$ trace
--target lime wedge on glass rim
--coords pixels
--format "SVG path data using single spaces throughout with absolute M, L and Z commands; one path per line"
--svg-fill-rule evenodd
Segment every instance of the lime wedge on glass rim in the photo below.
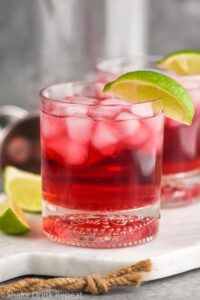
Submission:
M 183 50 L 174 52 L 166 56 L 160 60 L 155 63 L 158 68 L 170 71 L 178 75 L 193 75 L 200 74 L 200 50 L 193 50 L 187 49 L 189 50 Z
M 13 201 L 11 196 L 10 198 L 9 195 L 0 205 L 0 228 L 4 233 L 16 235 L 17 234 L 21 234 L 26 232 L 30 230 L 30 227 L 27 219 L 24 213 L 20 207 Z
M 41 212 L 42 204 L 41 178 L 41 176 L 35 174 L 20 170 L 11 166 L 5 168 L 3 176 L 4 178 L 4 190 L 6 194 L 11 196 L 18 205 L 24 210 L 28 212 L 38 213 Z
M 152 71 L 137 71 L 133 72 L 130 72 L 122 75 L 115 80 L 105 85 L 104 92 L 109 93 L 120 98 L 132 103 L 136 103 L 147 102 L 157 98 L 161 99 L 164 115 L 182 123 L 189 125 L 192 123 L 192 119 L 194 114 L 194 108 L 191 97 L 184 88 L 183 86 L 173 79 L 161 73 L 156 72 Z

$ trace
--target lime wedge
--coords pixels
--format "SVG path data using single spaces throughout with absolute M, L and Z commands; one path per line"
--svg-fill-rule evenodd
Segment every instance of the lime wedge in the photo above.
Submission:
M 194 50 L 190 49 L 192 50 L 187 50 L 177 51 L 170 54 L 166 56 L 156 63 L 156 67 L 170 71 L 178 75 L 191 75 L 200 74 L 200 50 Z
M 10 198 L 12 197 L 7 197 L 4 201 L 0 206 L 0 230 L 8 234 L 14 234 L 12 235 L 22 234 L 30 230 L 30 225 L 29 227 L 28 221 L 24 213 L 20 207 Z
M 114 95 L 130 102 L 134 103 L 143 102 L 147 102 L 158 98 L 162 101 L 163 111 L 164 115 L 175 120 L 183 123 L 188 125 L 191 124 L 194 113 L 194 107 L 191 98 L 185 89 L 177 82 L 173 79 L 163 74 L 157 72 L 151 71 L 137 71 L 133 72 L 127 73 L 116 79 L 116 80 L 105 85 L 104 92 L 108 93 L 110 92 Z
M 41 212 L 42 203 L 41 180 L 41 176 L 37 175 L 27 172 L 20 170 L 14 167 L 9 166 L 5 168 L 4 175 L 4 189 L 6 194 L 11 196 L 23 210 L 30 212 L 35 212 L 33 213 Z

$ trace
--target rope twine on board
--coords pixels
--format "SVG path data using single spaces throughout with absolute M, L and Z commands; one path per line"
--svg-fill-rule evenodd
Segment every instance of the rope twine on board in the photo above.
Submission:
M 16 294 L 21 293 L 38 292 L 43 291 L 47 289 L 58 290 L 64 292 L 80 292 L 92 294 L 99 294 L 108 293 L 112 287 L 127 286 L 140 286 L 146 273 L 151 271 L 152 265 L 151 260 L 147 259 L 126 267 L 113 272 L 102 275 L 89 275 L 78 277 L 63 277 L 47 279 L 33 278 L 26 278 L 10 284 L 6 284 L 0 285 L 0 298 L 2 298 Z

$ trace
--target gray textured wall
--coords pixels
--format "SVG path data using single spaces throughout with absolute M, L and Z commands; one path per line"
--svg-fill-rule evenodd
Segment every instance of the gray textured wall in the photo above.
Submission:
M 0 0 L 0 104 L 13 103 L 29 108 L 37 107 L 38 94 L 38 90 L 45 85 L 57 82 L 76 79 L 81 80 L 87 72 L 94 68 L 96 58 L 100 56 L 129 54 L 144 51 L 145 43 L 145 13 L 144 4 L 146 0 L 125 0 L 126 4 L 124 7 L 124 0 L 5 0 Z
M 36 83 L 39 78 L 39 68 L 36 66 L 40 64 L 39 46 L 41 38 L 41 34 L 40 30 L 35 30 L 35 17 L 39 12 L 33 2 L 38 0 L 30 1 L 23 1 L 0 0 L 0 104 L 15 104 L 27 107 L 26 102 L 34 100 L 31 98 L 34 93 L 34 89 L 36 89 Z M 39 29 L 41 24 L 38 19 L 37 28 Z M 32 13 L 28 15 L 27 11 L 32 11 Z
M 198 0 L 149 0 L 149 25 L 148 44 L 149 52 L 155 54 L 160 54 L 167 53 L 184 48 L 200 48 L 200 1 Z
M 37 92 L 43 86 L 51 82 L 73 79 L 81 79 L 87 71 L 92 68 L 95 57 L 106 55 L 125 55 L 145 50 L 146 44 L 148 45 L 148 52 L 154 54 L 160 54 L 188 47 L 200 48 L 199 30 L 200 26 L 200 0 L 82 0 L 0 0 L 0 104 L 15 104 L 30 108 L 37 107 Z M 148 16 L 145 10 L 145 2 L 148 3 Z M 145 34 L 146 23 L 148 27 L 148 35 Z M 89 10 L 93 10 L 92 15 Z

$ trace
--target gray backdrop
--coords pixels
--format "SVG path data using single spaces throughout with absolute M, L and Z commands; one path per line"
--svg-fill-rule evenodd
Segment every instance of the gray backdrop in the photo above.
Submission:
M 143 52 L 148 52 L 152 54 L 160 54 L 188 47 L 200 48 L 199 30 L 200 24 L 200 0 L 194 0 L 86 0 L 0 0 L 0 104 L 16 104 L 30 109 L 38 107 L 38 90 L 45 85 L 66 80 L 82 79 L 86 73 L 94 70 L 94 63 L 96 58 L 102 56 L 111 56 L 128 55 Z
M 166 53 L 177 50 L 185 48 L 200 48 L 200 40 L 199 36 L 200 26 L 200 0 L 166 0 L 168 1 L 160 0 L 149 0 L 149 21 L 148 48 L 151 53 L 159 54 Z

